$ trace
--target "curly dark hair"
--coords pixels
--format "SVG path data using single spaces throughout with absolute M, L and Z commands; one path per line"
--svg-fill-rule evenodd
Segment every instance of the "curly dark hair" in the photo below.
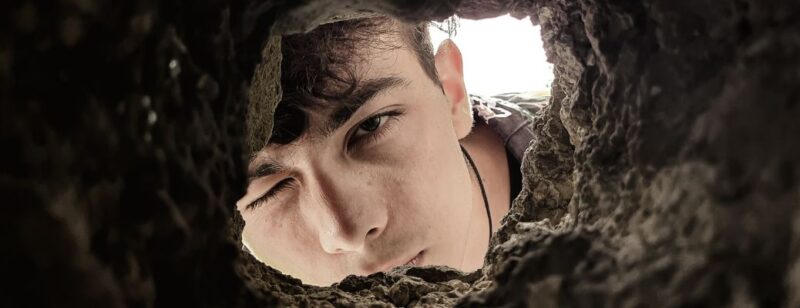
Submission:
M 307 33 L 284 36 L 282 42 L 281 84 L 283 91 L 283 96 L 276 109 L 274 116 L 274 129 L 268 143 L 283 145 L 290 143 L 302 135 L 308 126 L 307 119 L 309 113 L 333 108 L 353 95 L 359 84 L 359 77 L 356 66 L 367 61 L 365 50 L 388 50 L 404 47 L 396 42 L 382 41 L 376 38 L 383 34 L 392 33 L 415 52 L 422 69 L 437 86 L 441 87 L 436 71 L 433 50 L 428 31 L 428 22 L 410 24 L 387 17 L 374 17 L 341 21 L 322 25 Z

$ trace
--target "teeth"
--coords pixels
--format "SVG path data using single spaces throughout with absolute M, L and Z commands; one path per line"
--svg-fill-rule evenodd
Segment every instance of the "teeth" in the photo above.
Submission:
M 411 260 L 404 265 L 413 265 L 411 266 L 417 265 L 419 255 L 416 256 Z

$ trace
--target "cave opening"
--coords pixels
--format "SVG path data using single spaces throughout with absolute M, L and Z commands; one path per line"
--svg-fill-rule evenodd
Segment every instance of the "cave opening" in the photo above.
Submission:
M 527 186 L 509 211 L 510 215 L 492 238 L 483 269 L 470 272 L 462 272 L 446 267 L 401 268 L 365 276 L 350 276 L 324 290 L 345 290 L 349 292 L 365 292 L 364 287 L 370 286 L 370 290 L 362 300 L 375 303 L 386 301 L 397 306 L 438 304 L 453 305 L 465 296 L 485 290 L 493 284 L 489 278 L 498 271 L 496 264 L 507 257 L 505 249 L 495 249 L 496 245 L 506 242 L 517 234 L 520 226 L 528 226 L 526 231 L 553 232 L 564 230 L 569 227 L 574 216 L 568 214 L 568 202 L 572 194 L 571 155 L 573 148 L 567 140 L 568 132 L 558 122 L 545 124 L 546 115 L 558 114 L 558 109 L 540 109 L 541 116 L 534 120 L 541 125 L 551 126 L 546 137 L 541 130 L 539 140 L 558 144 L 560 168 L 549 170 L 531 170 L 530 161 L 524 161 L 523 171 L 543 173 L 552 180 L 536 182 L 533 188 Z M 445 38 L 454 36 L 457 43 L 463 38 L 465 62 L 479 63 L 473 68 L 465 64 L 465 70 L 473 69 L 473 75 L 480 77 L 469 81 L 473 84 L 487 83 L 486 87 L 476 87 L 478 93 L 493 94 L 505 99 L 514 98 L 517 103 L 526 104 L 534 100 L 544 106 L 550 101 L 553 65 L 546 62 L 546 54 L 539 44 L 543 43 L 539 35 L 538 18 L 535 22 L 516 11 L 515 17 L 508 16 L 508 11 L 497 11 L 492 15 L 467 15 L 477 20 L 470 20 L 450 18 L 429 28 L 434 49 Z M 270 102 L 264 99 L 265 95 L 253 95 L 252 90 L 265 88 L 262 82 L 269 79 L 268 74 L 276 74 L 279 39 L 273 38 L 266 46 L 263 61 L 256 70 L 251 88 L 251 99 L 256 96 L 260 101 L 250 105 L 276 104 L 275 99 Z M 301 282 L 282 275 L 245 253 L 243 266 L 258 285 L 293 285 Z M 324 17 L 298 19 L 290 13 L 284 20 L 300 21 L 295 24 L 282 23 L 279 18 L 275 28 L 290 33 L 308 31 L 315 26 L 301 20 L 339 20 L 373 14 L 362 11 L 343 13 L 333 10 L 320 14 Z M 555 205 L 543 213 L 529 214 L 530 204 L 525 204 L 525 198 L 540 200 Z M 557 186 L 560 191 L 557 195 L 533 196 L 533 189 L 553 189 Z M 410 295 L 405 291 L 409 283 L 416 288 L 428 288 L 433 292 Z M 507 35 L 501 38 L 490 36 L 504 30 Z M 526 59 L 519 59 L 525 52 L 534 55 Z M 376 281 L 389 282 L 384 286 L 378 286 Z M 508 46 L 498 47 L 501 42 L 506 42 Z M 444 275 L 447 281 L 434 277 Z M 541 225 L 530 228 L 531 223 Z M 454 32 L 463 34 L 461 39 Z M 542 147 L 552 147 L 551 143 Z
M 492 190 L 487 194 L 493 197 L 493 213 L 488 216 L 490 234 L 494 233 L 502 220 L 508 211 L 509 205 L 521 190 L 520 164 L 525 150 L 533 137 L 531 124 L 537 118 L 534 114 L 548 104 L 553 66 L 547 63 L 538 28 L 527 18 L 518 19 L 507 15 L 478 20 L 468 20 L 452 16 L 441 22 L 423 22 L 420 31 L 429 33 L 431 46 L 414 52 L 427 53 L 436 57 L 436 68 L 443 86 L 438 90 L 431 88 L 433 94 L 440 91 L 447 96 L 450 87 L 461 86 L 471 99 L 474 118 L 468 135 L 477 136 L 486 133 L 490 136 L 498 135 L 498 143 L 503 141 L 505 149 L 501 152 L 486 150 L 486 155 L 503 155 L 501 165 L 481 164 L 484 175 L 502 172 L 484 168 L 504 168 L 502 177 L 508 177 L 510 195 L 504 207 Z M 342 277 L 341 271 L 364 276 L 371 274 L 373 258 L 381 258 L 380 263 L 391 262 L 393 266 L 381 265 L 381 272 L 388 272 L 392 267 L 403 264 L 383 255 L 405 254 L 404 247 L 382 247 L 380 242 L 397 238 L 392 232 L 400 232 L 409 238 L 426 238 L 424 233 L 414 235 L 413 231 L 394 231 L 414 222 L 394 222 L 374 228 L 382 233 L 378 238 L 363 242 L 363 250 L 351 251 L 352 245 L 342 246 L 340 238 L 316 235 L 322 232 L 339 232 L 335 230 L 326 231 L 314 226 L 302 227 L 313 223 L 325 225 L 312 215 L 297 211 L 297 208 L 310 207 L 318 199 L 304 199 L 307 206 L 299 201 L 283 201 L 271 199 L 255 198 L 261 194 L 271 193 L 270 184 L 257 183 L 276 183 L 273 188 L 289 180 L 304 190 L 295 189 L 285 194 L 293 198 L 314 198 L 314 192 L 304 186 L 315 185 L 311 179 L 312 175 L 304 175 L 300 181 L 296 175 L 291 177 L 271 175 L 252 181 L 240 202 L 246 202 L 247 206 L 236 206 L 244 221 L 241 236 L 243 249 L 259 260 L 311 285 L 329 285 L 341 279 L 325 277 L 325 272 Z M 283 71 L 282 87 L 298 88 L 293 81 L 284 76 L 294 76 L 297 63 L 305 63 L 309 57 L 314 57 L 322 51 L 307 52 L 308 44 L 316 44 L 320 42 L 304 42 L 308 39 L 325 40 L 320 38 L 343 27 L 348 28 L 370 21 L 372 17 L 368 17 L 323 24 L 307 33 L 285 37 L 281 40 L 283 60 L 292 64 L 281 64 Z M 470 266 L 454 263 L 444 256 L 450 254 L 463 260 L 466 256 L 455 256 L 461 248 L 442 243 L 426 241 L 419 245 L 422 250 L 415 259 L 419 266 L 452 266 L 471 273 L 483 263 L 486 248 L 471 253 Z M 414 62 L 404 61 L 403 53 L 393 49 L 379 49 L 375 56 L 379 60 L 369 68 L 370 76 L 385 74 L 423 82 L 428 79 L 405 71 L 381 69 L 380 56 L 393 52 L 391 66 L 415 66 Z M 453 48 L 459 49 L 459 66 L 463 66 L 463 84 L 448 82 L 448 72 L 439 56 Z M 378 99 L 373 103 L 367 103 L 364 108 L 377 108 L 390 102 L 416 109 L 436 103 L 435 99 L 418 106 L 401 102 L 420 100 L 409 93 L 394 91 L 391 98 Z M 349 206 L 337 205 L 338 215 L 324 218 L 340 225 L 360 226 L 371 222 L 357 221 L 346 217 L 350 207 L 359 209 L 354 195 Z M 317 153 L 323 144 L 317 141 L 313 143 L 296 143 L 292 144 L 293 161 L 319 159 L 311 155 L 298 154 L 306 147 Z M 436 217 L 442 213 L 413 210 L 409 213 L 397 212 L 387 205 L 386 217 L 413 215 L 416 221 L 425 221 L 427 216 Z M 459 140 L 465 152 L 464 143 L 474 154 L 476 149 L 482 155 L 489 143 L 475 143 L 474 137 Z M 375 173 L 373 181 L 380 183 L 382 175 L 406 178 L 421 178 L 413 173 L 401 176 L 402 172 L 388 169 Z M 340 177 L 336 180 L 346 184 L 330 184 L 318 187 L 322 189 L 337 189 L 341 185 L 354 185 L 361 182 L 359 178 L 348 179 Z M 450 209 L 445 203 L 433 204 L 427 207 L 440 207 L 447 210 L 451 217 L 458 217 L 458 210 L 468 205 L 461 201 L 460 205 Z M 299 103 L 289 100 L 282 100 L 276 111 L 276 118 L 284 118 L 289 114 L 279 110 Z M 260 157 L 280 156 L 280 147 L 257 152 Z M 317 269 L 312 273 L 302 270 L 302 263 L 328 264 Z M 486 196 L 481 179 L 476 172 L 475 178 L 479 184 L 472 188 L 473 192 L 480 190 Z M 426 186 L 436 186 L 434 176 L 426 176 L 427 180 L 418 180 Z M 425 167 L 425 160 L 413 164 L 421 169 L 437 169 L 436 165 Z M 437 170 L 437 178 L 447 178 L 448 169 Z M 378 197 L 386 198 L 385 194 L 391 195 L 391 191 L 371 192 Z M 295 167 L 293 173 L 307 172 L 311 167 Z M 259 169 L 258 162 L 260 158 L 251 160 L 251 169 Z M 403 204 L 403 196 L 394 196 L 392 203 Z M 391 160 L 392 154 L 381 152 L 382 160 Z M 462 239 L 451 238 L 451 242 L 466 242 L 472 235 Z M 256 76 L 266 80 L 270 77 L 258 70 Z M 359 42 L 367 51 L 373 42 Z M 285 130 L 285 124 L 277 124 L 273 130 Z M 464 234 L 476 233 L 471 227 L 460 232 Z M 402 125 L 397 134 L 410 134 Z M 490 239 L 473 238 L 470 242 L 485 242 Z M 337 253 L 325 247 L 344 247 Z M 293 251 L 306 251 L 301 255 L 290 257 Z M 265 205 L 262 200 L 272 200 L 276 205 Z M 323 247 L 326 253 L 316 252 L 317 245 Z M 263 109 L 251 109 L 251 113 L 264 113 Z M 403 160 L 414 160 L 413 156 L 407 153 Z M 349 30 L 358 33 L 364 29 L 360 27 Z M 314 68 L 303 68 L 305 73 L 313 72 Z M 446 38 L 451 45 L 445 47 L 442 43 Z M 296 98 L 299 94 L 293 93 L 283 95 Z M 354 266 L 350 264 L 363 262 L 368 265 Z M 370 194 L 363 190 L 352 190 L 361 194 Z M 381 208 L 381 204 L 372 204 L 370 208 Z M 335 158 L 324 158 L 333 165 Z M 474 165 L 471 159 L 464 162 L 469 166 Z M 393 143 L 384 143 L 382 147 L 391 147 Z M 442 237 L 445 232 L 440 230 L 435 233 Z M 255 81 L 254 89 L 263 88 Z M 340 263 L 347 258 L 353 259 L 347 263 Z M 417 230 L 430 228 L 420 225 Z M 290 237 L 302 240 L 289 241 Z M 412 116 L 405 121 L 415 121 Z M 276 225 L 285 226 L 275 230 Z M 417 134 L 416 138 L 427 138 Z M 456 222 L 452 227 L 460 228 Z M 325 48 L 336 50 L 335 46 Z M 277 219 L 288 221 L 278 223 Z M 443 138 L 438 141 L 448 143 Z M 298 50 L 295 45 L 304 47 Z M 255 95 L 261 100 L 264 96 Z M 488 215 L 489 209 L 487 202 L 486 209 Z M 315 237 L 319 240 L 306 240 Z M 449 159 L 456 161 L 458 157 Z

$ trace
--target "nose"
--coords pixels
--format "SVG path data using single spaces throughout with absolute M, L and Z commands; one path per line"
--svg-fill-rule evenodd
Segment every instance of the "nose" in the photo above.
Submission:
M 317 206 L 313 206 L 315 225 L 317 226 L 320 244 L 323 250 L 330 254 L 338 254 L 352 252 L 361 252 L 368 243 L 380 237 L 386 227 L 388 220 L 388 208 L 384 198 L 371 192 L 370 188 L 356 175 L 347 176 L 345 171 L 334 177 L 329 173 L 316 173 L 316 177 L 318 201 Z

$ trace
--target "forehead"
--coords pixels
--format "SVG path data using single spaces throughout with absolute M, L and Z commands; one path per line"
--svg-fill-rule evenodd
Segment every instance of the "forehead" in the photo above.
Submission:
M 341 107 L 342 102 L 337 100 L 345 93 L 351 94 L 371 85 L 367 81 L 381 78 L 394 77 L 407 80 L 417 79 L 414 68 L 409 66 L 420 66 L 416 61 L 416 52 L 412 50 L 407 39 L 409 29 L 398 21 L 387 21 L 376 26 L 371 30 L 355 29 L 356 34 L 352 37 L 338 38 L 332 41 L 341 41 L 331 43 L 329 38 L 323 39 L 323 42 L 317 42 L 318 37 L 313 36 L 295 41 L 289 51 L 284 50 L 284 61 L 292 63 L 283 68 L 281 83 L 284 88 L 285 98 L 278 107 L 284 105 L 295 106 L 308 115 L 328 115 Z M 307 51 L 307 44 L 320 44 L 319 50 Z

